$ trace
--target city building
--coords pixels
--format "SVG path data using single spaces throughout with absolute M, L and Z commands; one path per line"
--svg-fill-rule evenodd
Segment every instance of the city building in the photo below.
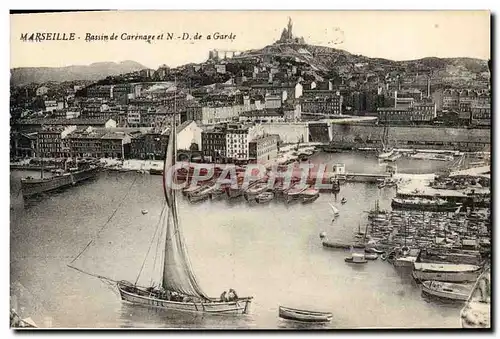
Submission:
M 64 107 L 64 101 L 52 100 L 45 100 L 44 103 L 46 112 L 52 112 L 56 110 L 62 110 Z
M 435 104 L 434 106 L 422 104 L 424 105 L 413 106 L 415 107 L 393 108 L 377 108 L 378 120 L 380 123 L 389 124 L 394 123 L 398 124 L 405 123 L 428 123 L 433 121 L 436 116 Z
M 235 105 L 227 106 L 223 105 L 209 104 L 209 106 L 201 106 L 199 103 L 198 105 L 194 105 L 186 107 L 187 120 L 193 120 L 199 125 L 212 125 L 216 124 L 232 122 L 237 119 L 244 112 L 252 110 L 252 108 L 255 109 L 255 105 Z
M 122 104 L 127 104 L 128 100 L 129 94 L 135 94 L 134 91 L 134 85 L 133 85 L 129 83 L 126 83 L 122 84 L 111 85 L 111 90 L 110 97 L 116 102 Z
M 131 159 L 139 159 L 144 160 L 148 159 L 153 160 L 163 160 L 165 155 L 165 149 L 168 143 L 169 135 L 160 133 L 146 133 L 144 134 L 137 134 L 131 138 L 130 155 Z
M 474 106 L 483 106 L 489 104 L 491 100 L 491 93 L 487 90 L 483 90 L 479 91 L 473 90 L 447 89 L 443 91 L 443 110 L 455 111 L 457 112 L 461 111 L 465 112 L 469 111 Z
M 264 98 L 265 102 L 265 108 L 268 109 L 273 109 L 280 108 L 282 104 L 282 96 L 281 96 L 277 94 L 271 94 L 267 93 Z
M 338 94 L 332 96 L 328 97 L 306 98 L 302 99 L 301 112 L 304 113 L 311 113 L 327 115 L 342 115 L 342 106 L 343 98 Z
M 481 106 L 477 105 L 471 107 L 471 114 L 472 122 L 479 125 L 491 125 L 491 108 L 490 104 L 486 104 L 488 105 L 483 105 Z
M 93 119 L 82 119 L 78 118 L 74 119 L 57 118 L 53 119 L 49 118 L 41 119 L 43 118 L 34 118 L 32 119 L 25 119 L 17 121 L 13 124 L 13 128 L 21 132 L 27 131 L 31 132 L 40 130 L 44 127 L 55 126 L 67 126 L 71 125 L 82 126 L 88 127 L 88 126 L 104 128 L 116 128 L 116 122 L 112 119 L 105 120 Z
M 226 136 L 226 157 L 230 159 L 239 160 L 247 160 L 249 155 L 248 150 L 249 140 L 248 131 L 249 133 L 248 127 L 238 125 L 228 125 L 225 136 Z
M 277 157 L 278 153 L 278 147 L 279 135 L 263 135 L 255 138 L 249 142 L 248 149 L 248 159 L 255 162 L 260 163 L 264 163 L 268 161 Z
M 94 98 L 111 99 L 113 96 L 112 92 L 113 88 L 112 85 L 94 85 L 87 88 L 87 97 L 90 98 Z
M 254 110 L 246 112 L 240 114 L 239 118 L 239 122 L 244 123 L 255 123 L 278 122 L 285 122 L 284 112 L 280 109 L 265 109 L 263 110 Z
M 306 122 L 275 122 L 273 123 L 263 123 L 258 125 L 261 129 L 263 134 L 274 134 L 279 135 L 281 141 L 286 144 L 297 143 L 297 142 L 306 143 L 310 141 L 310 135 L 308 125 L 310 124 Z
M 204 156 L 210 158 L 214 161 L 219 162 L 224 161 L 226 157 L 226 134 L 224 129 L 217 127 L 216 128 L 202 132 L 202 143 L 201 148 Z
M 131 148 L 131 139 L 146 132 L 146 130 L 137 128 L 100 128 L 86 127 L 88 128 L 78 129 L 67 136 L 70 156 L 77 157 L 113 158 L 122 159 L 130 158 Z
M 76 126 L 74 125 L 72 126 L 57 126 L 45 127 L 38 132 L 36 141 L 37 155 L 41 157 L 48 158 L 54 158 L 65 157 L 69 156 L 68 150 L 63 148 L 63 140 L 72 132 L 76 130 Z
M 423 121 L 430 121 L 434 120 L 437 116 L 437 107 L 435 103 L 431 102 L 420 102 L 418 103 L 414 103 L 412 109 L 413 107 L 414 114 L 418 117 Z
M 65 118 L 68 119 L 74 119 L 80 117 L 81 114 L 80 111 L 74 110 L 67 110 L 65 113 Z
M 130 152 L 130 148 L 131 136 L 123 132 L 108 132 L 102 136 L 101 141 L 101 145 L 102 149 L 101 152 L 101 156 L 105 158 L 114 158 L 123 159 L 128 158 Z
M 36 156 L 37 144 L 37 131 L 32 133 L 11 133 L 11 157 L 25 157 L 30 158 Z

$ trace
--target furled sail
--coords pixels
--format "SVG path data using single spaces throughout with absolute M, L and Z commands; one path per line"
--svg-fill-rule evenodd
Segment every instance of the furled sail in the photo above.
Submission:
M 164 222 L 167 225 L 162 285 L 164 289 L 192 296 L 208 299 L 208 297 L 203 291 L 199 285 L 192 269 L 184 242 L 178 219 L 176 197 L 176 192 L 172 188 L 172 181 L 174 177 L 174 172 L 171 168 L 175 165 L 176 157 L 176 141 L 175 116 L 172 122 L 168 144 L 165 156 L 163 183 L 165 196 L 168 208 L 168 213 L 164 217 Z

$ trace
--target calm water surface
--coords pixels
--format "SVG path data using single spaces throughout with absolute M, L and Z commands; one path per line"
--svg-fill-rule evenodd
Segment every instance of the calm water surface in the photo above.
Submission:
M 280 320 L 277 315 L 279 305 L 333 312 L 333 320 L 326 328 L 393 327 L 460 327 L 459 318 L 460 305 L 444 304 L 424 299 L 407 271 L 399 271 L 387 263 L 379 260 L 355 267 L 343 263 L 347 252 L 323 249 L 318 233 L 325 231 L 329 238 L 349 241 L 360 223 L 365 226 L 367 210 L 379 199 L 382 208 L 388 208 L 395 191 L 391 187 L 380 190 L 369 184 L 345 184 L 337 198 L 346 197 L 349 201 L 344 205 L 337 204 L 341 216 L 333 223 L 329 202 L 335 203 L 334 195 L 324 194 L 314 203 L 307 205 L 273 202 L 267 205 L 250 204 L 243 200 L 233 201 L 219 200 L 190 205 L 180 198 L 180 217 L 192 264 L 201 285 L 209 295 L 218 296 L 224 290 L 234 287 L 240 296 L 254 296 L 251 315 L 232 317 L 187 314 L 129 305 L 121 302 L 115 290 L 100 280 L 71 269 L 67 265 L 91 239 L 97 239 L 73 265 L 85 270 L 119 280 L 124 279 L 134 281 L 146 257 L 146 264 L 138 283 L 148 284 L 155 271 L 152 254 L 145 257 L 151 243 L 153 254 L 157 245 L 152 239 L 163 203 L 161 177 L 131 173 L 101 173 L 99 178 L 70 189 L 25 202 L 21 198 L 19 178 L 33 173 L 13 171 L 11 175 L 11 287 L 23 316 L 30 316 L 40 326 L 94 328 L 140 327 L 155 328 L 303 328 L 296 324 Z M 314 156 L 313 161 L 344 162 L 348 171 L 372 173 L 385 171 L 375 158 L 361 154 L 344 153 Z M 399 159 L 398 167 L 399 172 L 428 173 L 447 164 Z M 120 204 L 119 210 L 103 230 L 99 231 Z M 150 213 L 143 215 L 141 209 L 147 209 Z

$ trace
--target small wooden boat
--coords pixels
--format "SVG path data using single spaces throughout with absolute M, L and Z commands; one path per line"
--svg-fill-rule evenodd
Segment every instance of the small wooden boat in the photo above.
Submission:
M 149 174 L 152 175 L 163 175 L 163 169 L 161 168 L 152 168 L 149 170 Z
M 274 193 L 270 192 L 265 192 L 260 194 L 255 198 L 255 200 L 256 202 L 261 203 L 267 203 L 274 199 Z
M 467 301 L 470 295 L 473 288 L 473 284 L 463 284 L 449 283 L 438 281 L 424 281 L 422 284 L 422 292 L 431 295 L 447 299 L 463 301 Z
M 212 199 L 216 199 L 222 197 L 226 194 L 226 190 L 222 188 L 215 188 L 209 195 L 211 200 Z
M 265 192 L 268 188 L 269 190 L 269 186 L 267 182 L 261 182 L 257 183 L 252 185 L 252 186 L 247 189 L 246 189 L 244 193 L 249 196 L 253 196 L 258 195 Z
M 365 254 L 365 259 L 370 260 L 374 260 L 378 259 L 378 254 L 374 253 L 369 253 Z
M 199 192 L 200 193 L 190 194 L 188 197 L 189 202 L 191 203 L 195 203 L 204 201 L 209 199 L 210 198 L 210 194 L 209 193 Z
M 367 263 L 367 261 L 364 254 L 360 253 L 353 253 L 352 252 L 351 257 L 347 257 L 345 258 L 345 262 L 350 263 L 359 264 L 363 264 Z
M 317 323 L 326 323 L 331 321 L 333 316 L 331 312 L 323 312 L 303 310 L 280 306 L 279 309 L 279 317 L 283 319 L 298 321 L 302 322 Z
M 319 190 L 312 188 L 310 188 L 302 192 L 301 197 L 302 203 L 305 204 L 313 202 L 319 198 L 320 194 L 319 195 Z

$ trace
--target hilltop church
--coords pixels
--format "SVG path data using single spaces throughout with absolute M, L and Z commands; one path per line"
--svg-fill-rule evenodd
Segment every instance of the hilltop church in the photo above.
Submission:
M 281 38 L 276 42 L 278 43 L 293 44 L 305 44 L 305 41 L 303 37 L 294 37 L 293 34 L 292 30 L 293 28 L 293 24 L 291 19 L 289 16 L 289 19 L 287 27 L 283 29 L 281 36 Z

